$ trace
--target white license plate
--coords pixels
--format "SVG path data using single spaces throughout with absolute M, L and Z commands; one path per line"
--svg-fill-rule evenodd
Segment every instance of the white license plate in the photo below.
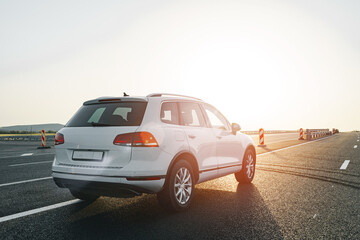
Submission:
M 74 151 L 73 154 L 73 160 L 87 160 L 98 161 L 102 161 L 103 156 L 103 152 L 99 151 Z

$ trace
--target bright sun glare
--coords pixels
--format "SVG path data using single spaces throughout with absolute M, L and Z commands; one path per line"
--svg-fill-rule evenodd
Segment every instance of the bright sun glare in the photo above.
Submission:
M 1 46 L 8 46 L 2 52 L 5 60 L 1 62 L 1 88 L 6 90 L 0 97 L 0 108 L 4 110 L 1 125 L 55 122 L 66 123 L 84 101 L 101 96 L 120 96 L 124 91 L 132 95 L 146 95 L 152 92 L 167 92 L 189 95 L 201 98 L 217 107 L 233 122 L 238 122 L 245 129 L 253 130 L 261 127 L 269 129 L 330 128 L 352 129 L 360 119 L 360 113 L 352 111 L 360 83 L 356 80 L 358 75 L 359 53 L 354 43 L 347 38 L 349 33 L 336 25 L 340 19 L 323 11 L 322 5 L 313 4 L 311 10 L 318 10 L 318 14 L 312 14 L 307 5 L 294 2 L 275 4 L 268 2 L 209 2 L 195 1 L 190 3 L 170 2 L 163 4 L 149 4 L 142 8 L 131 2 L 117 3 L 110 9 L 104 5 L 90 4 L 85 13 L 81 5 L 75 5 L 66 22 L 49 16 L 50 12 L 46 14 L 46 22 L 41 18 L 45 13 L 39 10 L 33 10 L 39 18 L 29 17 L 26 10 L 18 13 L 28 20 L 21 26 L 16 21 L 2 30 L 5 34 L 13 37 L 12 45 L 5 41 Z M 31 27 L 28 45 L 23 44 L 24 39 L 13 35 L 12 30 L 25 31 Z M 350 21 L 343 15 L 344 23 L 357 30 L 356 21 Z M 55 91 L 57 96 L 67 95 L 59 101 L 53 101 Z M 57 26 L 55 33 L 47 30 L 52 26 Z M 12 102 L 14 108 L 7 107 L 8 100 Z M 14 17 L 8 14 L 7 18 Z

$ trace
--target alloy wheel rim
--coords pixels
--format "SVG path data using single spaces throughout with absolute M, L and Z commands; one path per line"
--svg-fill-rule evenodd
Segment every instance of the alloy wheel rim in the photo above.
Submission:
M 252 155 L 250 153 L 247 158 L 247 162 L 246 167 L 247 171 L 246 172 L 248 178 L 251 179 L 254 173 L 254 160 Z
M 174 191 L 177 202 L 183 205 L 187 203 L 189 201 L 192 191 L 192 181 L 190 172 L 187 168 L 183 167 L 178 170 L 178 171 L 175 176 L 174 187 Z

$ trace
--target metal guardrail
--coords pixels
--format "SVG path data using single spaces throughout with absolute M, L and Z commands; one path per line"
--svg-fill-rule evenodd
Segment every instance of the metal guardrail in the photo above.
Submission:
M 305 133 L 306 139 L 306 140 L 310 140 L 327 136 L 334 134 L 328 129 L 306 129 Z
M 0 136 L 0 141 L 37 141 L 41 142 L 41 135 L 11 135 L 7 136 Z M 54 141 L 55 137 L 54 135 L 48 135 L 50 136 L 46 136 L 46 141 Z

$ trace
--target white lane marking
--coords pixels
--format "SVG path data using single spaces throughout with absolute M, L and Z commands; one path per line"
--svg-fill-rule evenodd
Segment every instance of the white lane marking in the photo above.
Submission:
M 346 170 L 346 169 L 350 162 L 350 160 L 345 160 L 342 165 L 341 164 L 340 170 Z
M 317 215 L 316 213 L 313 217 L 313 219 L 315 219 Z
M 355 145 L 354 148 L 357 148 L 359 146 Z
M 263 153 L 259 154 L 257 154 L 257 156 L 261 156 L 263 155 L 270 154 L 280 151 L 296 147 L 307 144 L 312 143 L 319 141 L 324 140 L 333 136 L 328 136 L 330 137 L 327 137 L 311 141 L 295 145 L 279 149 Z
M 9 165 L 9 167 L 21 166 L 28 165 L 38 164 L 47 163 L 54 162 L 52 161 L 40 161 L 42 162 L 37 162 L 25 163 L 17 164 Z
M 72 200 L 56 204 L 51 205 L 44 207 L 39 208 L 23 212 L 18 213 L 11 215 L 5 216 L 0 218 L 0 223 L 15 219 L 31 215 L 42 212 L 58 208 L 81 202 L 82 202 L 82 200 L 76 199 L 74 200 Z
M 25 153 L 21 155 L 19 156 L 30 156 L 34 154 L 32 153 Z
M 359 142 L 360 140 L 358 138 L 357 142 Z
M 40 178 L 32 179 L 21 181 L 8 183 L 0 184 L 0 187 L 2 187 L 6 186 L 19 184 L 24 183 L 39 181 L 43 180 L 52 179 L 52 177 L 43 177 L 45 178 Z
M 44 153 L 42 154 L 36 154 L 31 156 L 34 156 L 49 155 L 55 155 L 55 153 Z M 8 156 L 0 157 L 0 159 L 13 158 L 17 158 L 20 156 L 16 155 L 18 156 Z

